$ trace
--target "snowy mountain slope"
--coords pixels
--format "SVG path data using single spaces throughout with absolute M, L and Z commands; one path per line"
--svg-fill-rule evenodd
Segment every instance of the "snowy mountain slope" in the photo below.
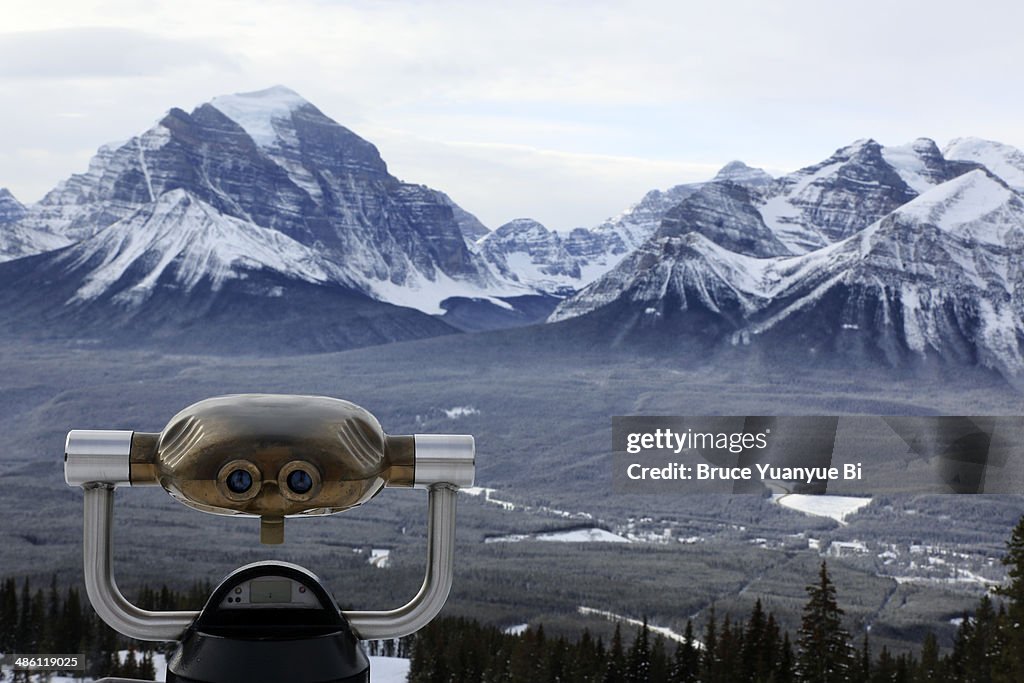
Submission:
M 1024 152 L 1012 146 L 1003 143 L 970 137 L 953 139 L 943 151 L 946 158 L 978 163 L 984 166 L 1007 183 L 1011 187 L 1018 191 L 1024 191 Z
M 704 344 L 737 345 L 760 344 L 794 357 L 801 353 L 864 356 L 895 365 L 931 357 L 993 368 L 1014 379 L 1024 374 L 1024 200 L 999 179 L 978 168 L 933 188 L 849 238 L 797 257 L 758 258 L 729 251 L 696 231 L 677 237 L 656 237 L 584 291 L 562 302 L 548 320 L 555 322 L 586 315 L 601 315 L 617 337 L 638 329 L 649 335 L 662 326 L 675 336 L 682 330 L 699 331 Z
M 350 286 L 377 299 L 440 315 L 444 299 L 455 296 L 489 299 L 535 294 L 529 287 L 503 278 L 469 249 L 464 232 L 479 233 L 483 226 L 444 194 L 421 185 L 405 183 L 390 175 L 375 146 L 329 118 L 295 92 L 277 86 L 260 92 L 219 97 L 189 113 L 173 108 L 155 127 L 125 143 L 101 148 L 86 173 L 73 176 L 42 198 L 16 225 L 22 228 L 63 235 L 66 243 L 85 240 L 173 191 L 183 190 L 216 213 L 262 229 L 273 230 L 318 253 L 329 268 L 332 283 Z
M 72 271 L 83 274 L 83 283 L 69 303 L 94 300 L 106 293 L 113 294 L 113 301 L 130 306 L 142 305 L 158 284 L 172 285 L 186 294 L 203 282 L 214 291 L 220 290 L 225 280 L 243 278 L 246 271 L 263 270 L 273 271 L 287 277 L 314 283 L 341 282 L 341 275 L 318 252 L 276 231 L 260 227 L 220 213 L 183 189 L 165 193 L 130 216 L 63 251 L 54 261 Z
M 1010 377 L 1022 377 L 1024 367 L 1024 201 L 1003 182 L 982 170 L 974 170 L 931 190 L 861 233 L 832 247 L 837 264 L 818 268 L 814 275 L 794 278 L 772 293 L 773 307 L 758 313 L 748 332 L 773 339 L 786 338 L 792 351 L 799 345 L 812 352 L 856 349 L 895 365 L 909 358 L 934 357 L 993 368 Z

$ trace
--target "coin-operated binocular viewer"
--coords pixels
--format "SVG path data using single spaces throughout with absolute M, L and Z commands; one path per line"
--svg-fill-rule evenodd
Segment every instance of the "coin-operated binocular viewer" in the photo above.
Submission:
M 369 682 L 369 664 L 358 640 L 397 638 L 414 632 L 429 623 L 445 603 L 452 583 L 457 489 L 473 485 L 475 468 L 474 438 L 463 435 L 387 435 L 367 410 L 346 401 L 323 397 L 276 395 L 234 395 L 203 400 L 183 410 L 160 433 L 78 430 L 68 433 L 65 456 L 66 483 L 84 488 L 84 571 L 88 596 L 99 617 L 120 633 L 139 640 L 179 642 L 168 663 L 167 682 L 192 683 Z M 424 488 L 428 491 L 427 571 L 420 591 L 405 606 L 386 611 L 340 611 L 325 585 L 307 569 L 284 562 L 258 562 L 238 568 L 219 584 L 201 611 L 155 612 L 133 606 L 118 590 L 113 576 L 111 532 L 114 490 L 120 486 L 159 486 L 183 504 L 206 513 L 260 517 L 260 542 L 283 543 L 286 518 L 339 513 L 369 501 L 385 487 Z

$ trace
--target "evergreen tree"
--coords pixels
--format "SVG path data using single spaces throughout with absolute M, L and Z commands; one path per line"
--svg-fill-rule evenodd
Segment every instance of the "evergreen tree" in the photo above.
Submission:
M 828 574 L 826 562 L 822 561 L 818 583 L 807 587 L 809 598 L 804 608 L 801 626 L 798 635 L 797 678 L 802 683 L 843 683 L 849 680 L 851 664 L 851 649 L 849 643 L 849 636 L 842 626 L 843 611 L 838 606 L 835 588 Z
M 8 653 L 16 650 L 17 633 L 19 624 L 18 611 L 18 598 L 16 582 L 13 578 L 7 578 L 0 585 L 0 652 Z
M 666 683 L 669 679 L 671 665 L 667 653 L 665 638 L 658 634 L 654 639 L 650 655 L 650 667 L 649 680 L 655 683 Z
M 921 660 L 915 676 L 915 683 L 940 683 L 945 680 L 940 668 L 940 652 L 938 642 L 934 633 L 928 632 L 923 642 L 921 653 Z
M 867 682 L 870 680 L 871 672 L 871 660 L 869 635 L 865 632 L 861 647 L 853 661 L 850 679 L 856 683 Z
M 701 666 L 699 680 L 710 683 L 715 680 L 714 678 L 718 670 L 717 661 L 718 653 L 718 640 L 715 608 L 713 604 L 709 611 L 709 616 L 707 624 L 705 626 L 703 642 L 704 648 L 702 653 Z
M 25 578 L 22 585 L 20 600 L 20 604 L 18 610 L 18 622 L 15 632 L 15 640 L 14 651 L 22 653 L 29 653 L 33 651 L 32 642 L 33 627 L 31 622 L 32 616 L 32 604 L 28 578 Z
M 627 658 L 627 668 L 625 680 L 629 683 L 650 683 L 650 659 L 651 655 L 650 646 L 650 634 L 646 616 L 641 627 L 637 632 Z
M 714 662 L 710 672 L 709 683 L 734 683 L 739 677 L 739 662 L 737 656 L 742 647 L 742 633 L 738 625 L 733 625 L 730 615 L 726 614 L 718 634 Z
M 40 627 L 40 652 L 67 652 L 57 647 L 60 635 L 64 628 L 61 622 L 60 595 L 57 591 L 57 574 L 50 574 L 50 589 L 46 597 L 46 616 Z
M 1007 544 L 1007 552 L 1001 561 L 1007 568 L 1008 583 L 996 589 L 996 593 L 1007 598 L 1009 604 L 1001 635 L 1006 643 L 995 665 L 995 680 L 1001 683 L 1018 683 L 1024 680 L 1024 517 L 1022 517 L 1013 530 Z
M 700 667 L 700 654 L 694 637 L 692 620 L 688 620 L 684 633 L 683 642 L 678 645 L 674 656 L 671 674 L 669 679 L 671 683 L 697 683 Z
M 894 683 L 896 676 L 896 663 L 887 647 L 883 646 L 878 659 L 873 669 L 870 679 L 870 683 Z
M 626 669 L 626 665 L 621 633 L 621 626 L 617 622 L 616 626 L 608 653 L 606 666 L 603 678 L 603 683 L 622 683 L 625 679 Z
M 743 642 L 740 655 L 741 679 L 753 683 L 762 683 L 767 680 L 770 673 L 773 656 L 771 651 L 776 645 L 770 642 L 768 620 L 763 610 L 762 601 L 758 599 L 755 603 L 743 635 Z
M 43 591 L 40 587 L 33 595 L 31 603 L 31 608 L 29 622 L 29 630 L 30 636 L 29 647 L 25 652 L 42 653 L 47 651 L 45 639 L 47 630 L 46 617 L 47 612 L 46 603 L 46 598 Z
M 777 661 L 778 663 L 774 671 L 774 679 L 775 683 L 792 683 L 796 680 L 795 667 L 795 663 L 796 659 L 793 650 L 788 631 L 784 634 Z
M 129 678 L 137 677 L 139 671 L 136 646 L 134 641 L 130 640 L 126 654 L 120 670 L 120 675 Z
M 962 670 L 966 680 L 972 683 L 993 683 L 993 667 L 999 655 L 997 644 L 997 616 L 991 600 L 987 595 L 982 597 L 973 619 L 965 621 L 960 627 L 964 634 Z

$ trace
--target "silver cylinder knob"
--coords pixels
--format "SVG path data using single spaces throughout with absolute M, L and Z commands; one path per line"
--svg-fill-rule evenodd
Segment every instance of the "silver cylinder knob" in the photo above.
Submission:
M 80 486 L 91 483 L 106 483 L 114 486 L 130 485 L 130 456 L 133 431 L 115 430 L 72 430 L 67 437 L 65 451 L 65 481 L 70 486 Z
M 475 441 L 471 435 L 432 435 L 415 434 L 415 479 L 414 486 L 418 488 L 428 488 L 437 484 L 449 484 L 459 488 L 473 486 L 475 479 Z

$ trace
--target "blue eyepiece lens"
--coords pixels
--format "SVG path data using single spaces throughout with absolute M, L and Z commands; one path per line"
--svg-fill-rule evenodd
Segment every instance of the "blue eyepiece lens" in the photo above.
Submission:
M 252 476 L 248 471 L 241 469 L 235 469 L 226 477 L 226 484 L 229 490 L 237 494 L 244 493 L 250 489 L 253 483 Z
M 309 473 L 300 469 L 289 473 L 287 480 L 287 484 L 291 491 L 297 494 L 304 494 L 309 492 L 313 486 L 313 480 Z

